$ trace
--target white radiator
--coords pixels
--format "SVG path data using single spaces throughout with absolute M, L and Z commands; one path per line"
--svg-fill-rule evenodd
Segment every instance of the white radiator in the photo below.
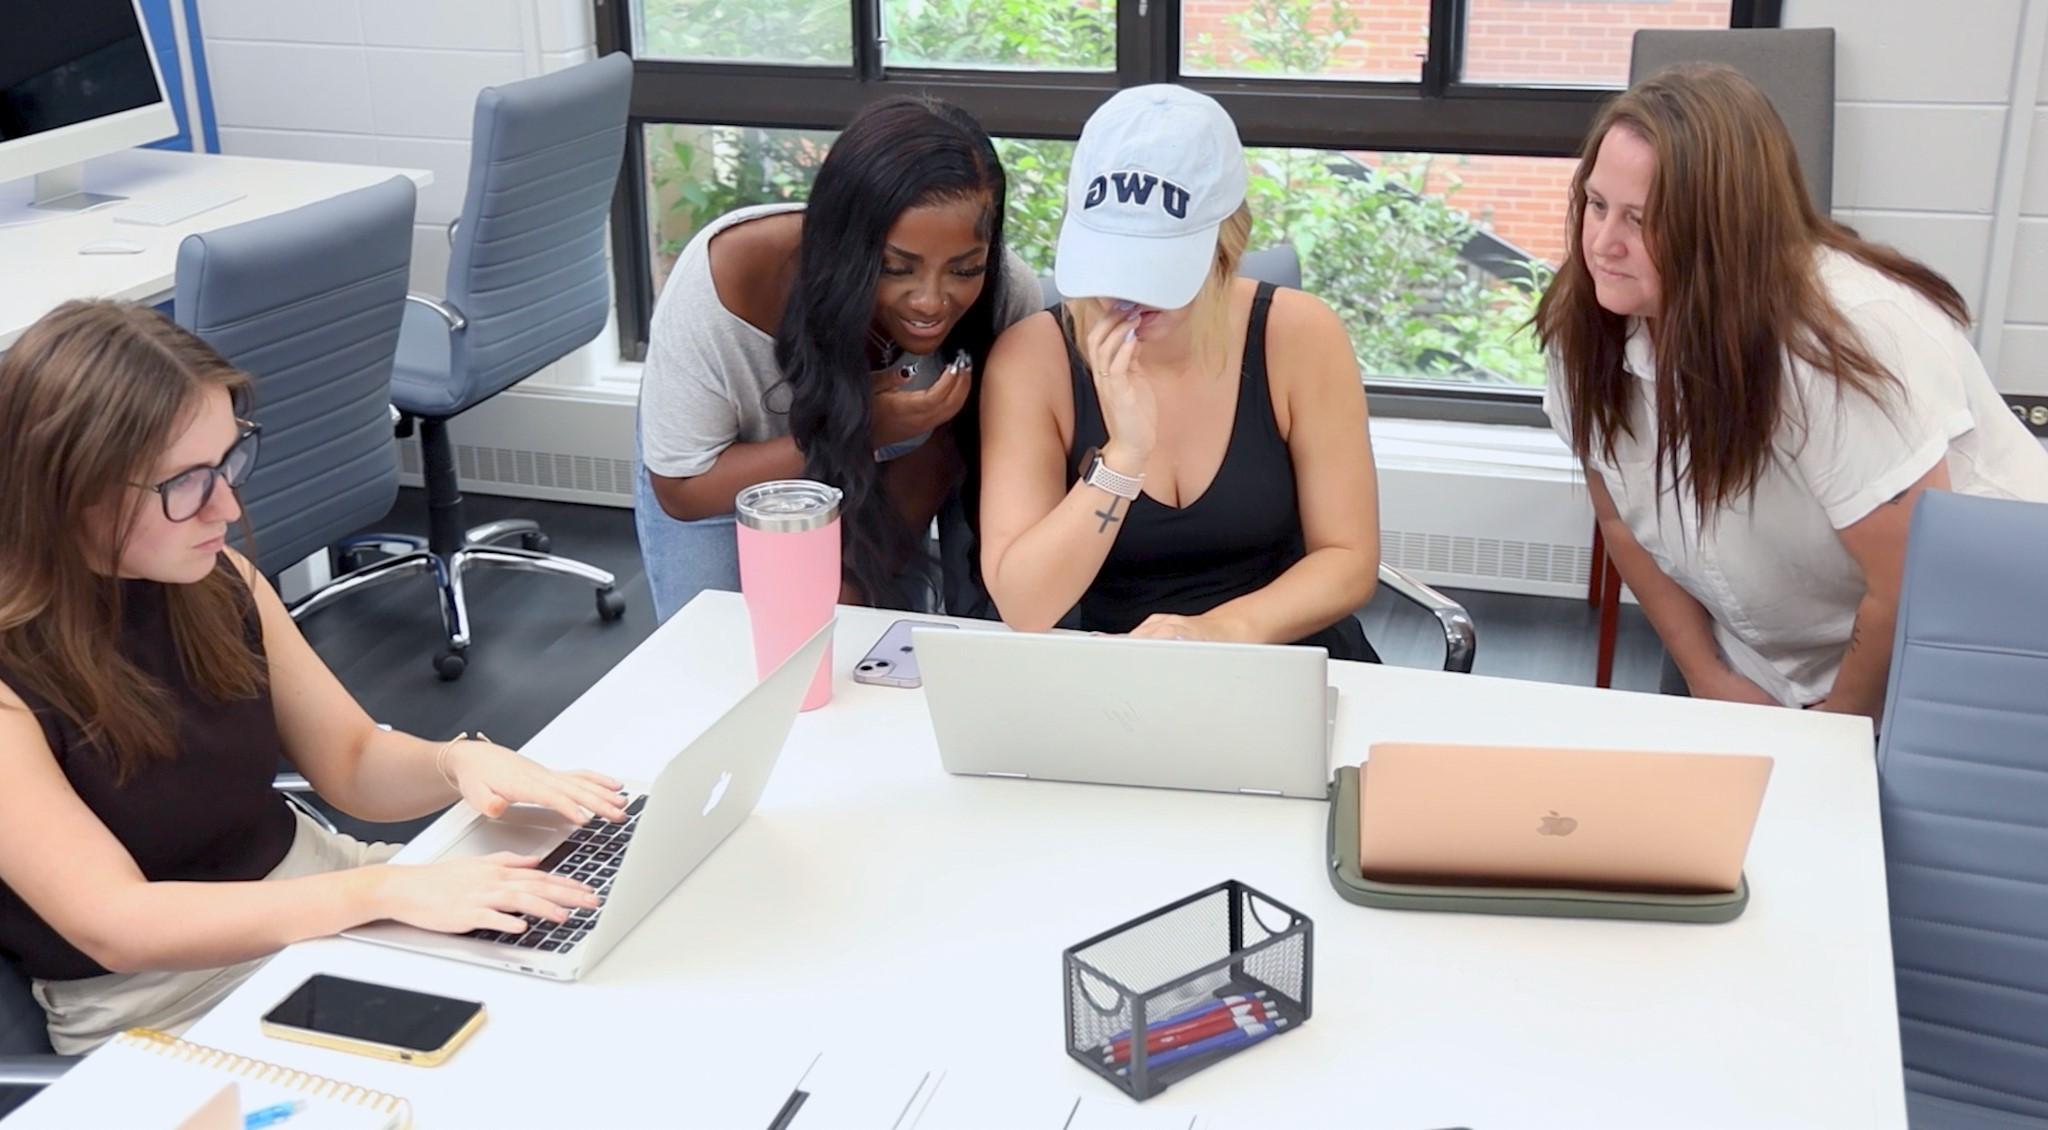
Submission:
M 1584 596 L 1591 567 L 1591 507 L 1568 454 L 1548 431 L 1404 420 L 1374 421 L 1374 438 L 1379 474 L 1383 557 L 1431 584 L 1538 595 Z M 464 491 L 623 507 L 633 504 L 633 404 L 631 398 L 522 388 L 501 395 L 454 420 L 450 426 Z M 402 443 L 402 470 L 409 485 L 419 485 L 417 438 Z

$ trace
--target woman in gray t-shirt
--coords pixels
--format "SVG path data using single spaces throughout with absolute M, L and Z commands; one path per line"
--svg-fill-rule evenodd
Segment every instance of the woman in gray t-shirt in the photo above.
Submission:
M 969 114 L 940 101 L 902 97 L 880 101 L 859 114 L 834 144 L 816 179 L 809 202 L 738 209 L 701 229 L 681 254 L 653 314 L 639 409 L 636 520 L 658 618 L 666 619 L 703 588 L 738 588 L 732 509 L 737 491 L 756 482 L 791 477 L 818 478 L 847 492 L 843 507 L 845 600 L 882 605 L 923 604 L 917 592 L 931 587 L 923 534 L 941 510 L 944 605 L 957 614 L 987 614 L 960 485 L 976 468 L 974 378 L 996 334 L 1040 306 L 1037 280 L 1001 243 L 1006 179 L 988 136 Z

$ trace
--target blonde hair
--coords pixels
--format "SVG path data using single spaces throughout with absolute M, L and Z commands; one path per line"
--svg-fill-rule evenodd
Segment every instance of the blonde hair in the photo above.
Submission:
M 1249 243 L 1253 222 L 1249 204 L 1242 204 L 1219 226 L 1215 254 L 1209 274 L 1189 308 L 1196 357 L 1205 363 L 1214 359 L 1226 346 L 1229 336 L 1230 297 L 1238 269 Z M 1099 303 L 1092 299 L 1081 300 L 1069 299 L 1062 302 L 1077 345 L 1086 341 L 1090 331 L 1101 316 Z M 1085 368 L 1088 362 L 1083 350 L 1080 357 Z

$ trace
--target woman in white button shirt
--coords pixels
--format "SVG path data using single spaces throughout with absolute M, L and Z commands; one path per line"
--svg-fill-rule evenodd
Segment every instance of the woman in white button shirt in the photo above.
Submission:
M 1669 69 L 1622 94 L 1597 121 L 1570 189 L 1571 252 L 1538 310 L 1536 328 L 1552 360 L 1544 409 L 1581 461 L 1609 554 L 1660 635 L 1694 696 L 1879 716 L 1882 708 L 1911 510 L 1926 489 L 2048 502 L 2048 452 L 2010 416 L 1968 339 L 1969 313 L 1957 291 L 1933 270 L 1822 216 L 1811 203 L 1787 131 L 1761 92 L 1729 67 L 1693 65 Z

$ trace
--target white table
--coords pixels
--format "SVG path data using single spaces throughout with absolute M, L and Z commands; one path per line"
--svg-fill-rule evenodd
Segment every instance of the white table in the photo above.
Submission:
M 144 149 L 132 149 L 87 163 L 84 181 L 88 190 L 121 194 L 137 202 L 199 186 L 225 185 L 245 194 L 242 199 L 161 228 L 115 222 L 125 203 L 73 214 L 29 209 L 31 180 L 0 183 L 0 329 L 0 352 L 47 311 L 72 298 L 99 298 L 153 302 L 167 297 L 172 290 L 178 246 L 185 236 L 283 212 L 403 175 L 422 187 L 432 182 L 429 171 Z M 80 247 L 102 239 L 121 239 L 145 245 L 141 253 L 82 255 Z
M 1115 1116 L 1132 1105 L 1063 1054 L 1060 952 L 1069 944 L 1230 876 L 1305 911 L 1315 922 L 1314 1018 L 1302 1028 L 1176 1085 L 1127 1118 L 1076 1121 L 1124 1125 L 1423 1127 L 1904 1127 L 1903 1092 L 1870 727 L 1861 719 L 1365 665 L 1332 664 L 1342 699 L 1336 759 L 1357 762 L 1373 740 L 1430 739 L 1770 753 L 1778 759 L 1748 862 L 1754 897 L 1741 919 L 1718 927 L 1379 912 L 1339 901 L 1323 873 L 1325 805 L 1314 802 L 954 777 L 941 771 L 919 692 L 852 684 L 846 672 L 894 617 L 849 609 L 839 618 L 834 701 L 798 721 L 758 812 L 583 983 L 567 986 L 349 942 L 326 941 L 290 948 L 188 1034 L 194 1040 L 412 1096 L 422 1126 L 764 1127 L 812 1056 L 884 1055 L 928 1069 L 999 1078 L 1055 1108 Z M 730 594 L 706 594 L 686 608 L 536 737 L 526 751 L 558 766 L 592 764 L 645 779 L 752 681 L 743 605 Z M 490 1022 L 446 1066 L 428 1071 L 261 1038 L 256 1018 L 310 973 L 326 971 L 485 1000 Z M 562 1072 L 573 1060 L 595 1069 L 579 1084 Z

